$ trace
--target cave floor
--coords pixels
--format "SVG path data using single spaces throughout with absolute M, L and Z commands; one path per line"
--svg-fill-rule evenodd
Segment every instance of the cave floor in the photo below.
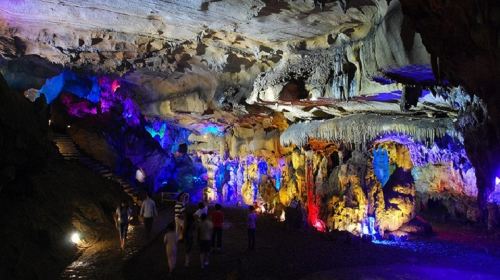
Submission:
M 283 224 L 277 222 L 270 216 L 258 217 L 256 252 L 246 252 L 246 234 L 245 211 L 238 209 L 225 209 L 227 228 L 224 232 L 223 240 L 224 252 L 211 255 L 209 268 L 201 270 L 197 245 L 195 245 L 192 254 L 192 262 L 189 268 L 184 267 L 184 248 L 182 242 L 178 246 L 177 268 L 173 275 L 169 277 L 162 240 L 159 236 L 149 246 L 127 261 L 122 275 L 127 279 L 500 279 L 500 238 L 498 234 L 490 234 L 463 225 L 443 224 L 434 225 L 436 236 L 403 242 L 380 242 L 374 243 L 343 238 L 332 239 L 325 235 L 308 230 L 286 231 Z

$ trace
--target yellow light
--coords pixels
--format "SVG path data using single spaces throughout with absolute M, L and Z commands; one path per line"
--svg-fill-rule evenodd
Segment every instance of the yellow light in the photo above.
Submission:
M 71 242 L 77 245 L 81 243 L 81 241 L 80 234 L 77 232 L 73 232 L 75 233 L 72 233 L 70 238 Z

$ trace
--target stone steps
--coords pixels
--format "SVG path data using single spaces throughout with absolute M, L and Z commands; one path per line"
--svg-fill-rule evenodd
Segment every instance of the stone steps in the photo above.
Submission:
M 139 190 L 138 190 L 124 179 L 114 174 L 111 169 L 100 162 L 82 153 L 79 148 L 74 142 L 69 135 L 62 134 L 58 134 L 54 133 L 52 138 L 54 143 L 57 147 L 62 157 L 66 160 L 73 160 L 77 161 L 82 165 L 89 169 L 98 174 L 102 177 L 117 183 L 122 187 L 123 191 L 127 193 L 133 200 L 136 204 L 140 201 Z

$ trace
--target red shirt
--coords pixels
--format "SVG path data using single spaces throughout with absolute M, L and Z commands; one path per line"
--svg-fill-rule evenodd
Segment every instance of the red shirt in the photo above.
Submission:
M 212 214 L 212 221 L 214 228 L 222 228 L 224 219 L 224 215 L 222 211 L 214 211 Z

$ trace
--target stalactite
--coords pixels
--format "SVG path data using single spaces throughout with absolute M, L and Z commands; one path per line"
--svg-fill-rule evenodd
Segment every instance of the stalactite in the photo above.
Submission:
M 334 142 L 341 141 L 348 143 L 361 144 L 365 144 L 370 141 L 383 134 L 390 133 L 396 133 L 409 135 L 417 141 L 424 142 L 428 140 L 433 143 L 435 139 L 443 137 L 447 134 L 455 138 L 459 136 L 453 128 L 452 120 L 446 119 L 422 119 L 368 114 L 360 115 L 354 115 L 322 121 L 305 122 L 293 124 L 281 135 L 280 140 L 281 144 L 285 146 L 291 144 L 302 146 L 306 144 L 309 139 L 316 138 Z

